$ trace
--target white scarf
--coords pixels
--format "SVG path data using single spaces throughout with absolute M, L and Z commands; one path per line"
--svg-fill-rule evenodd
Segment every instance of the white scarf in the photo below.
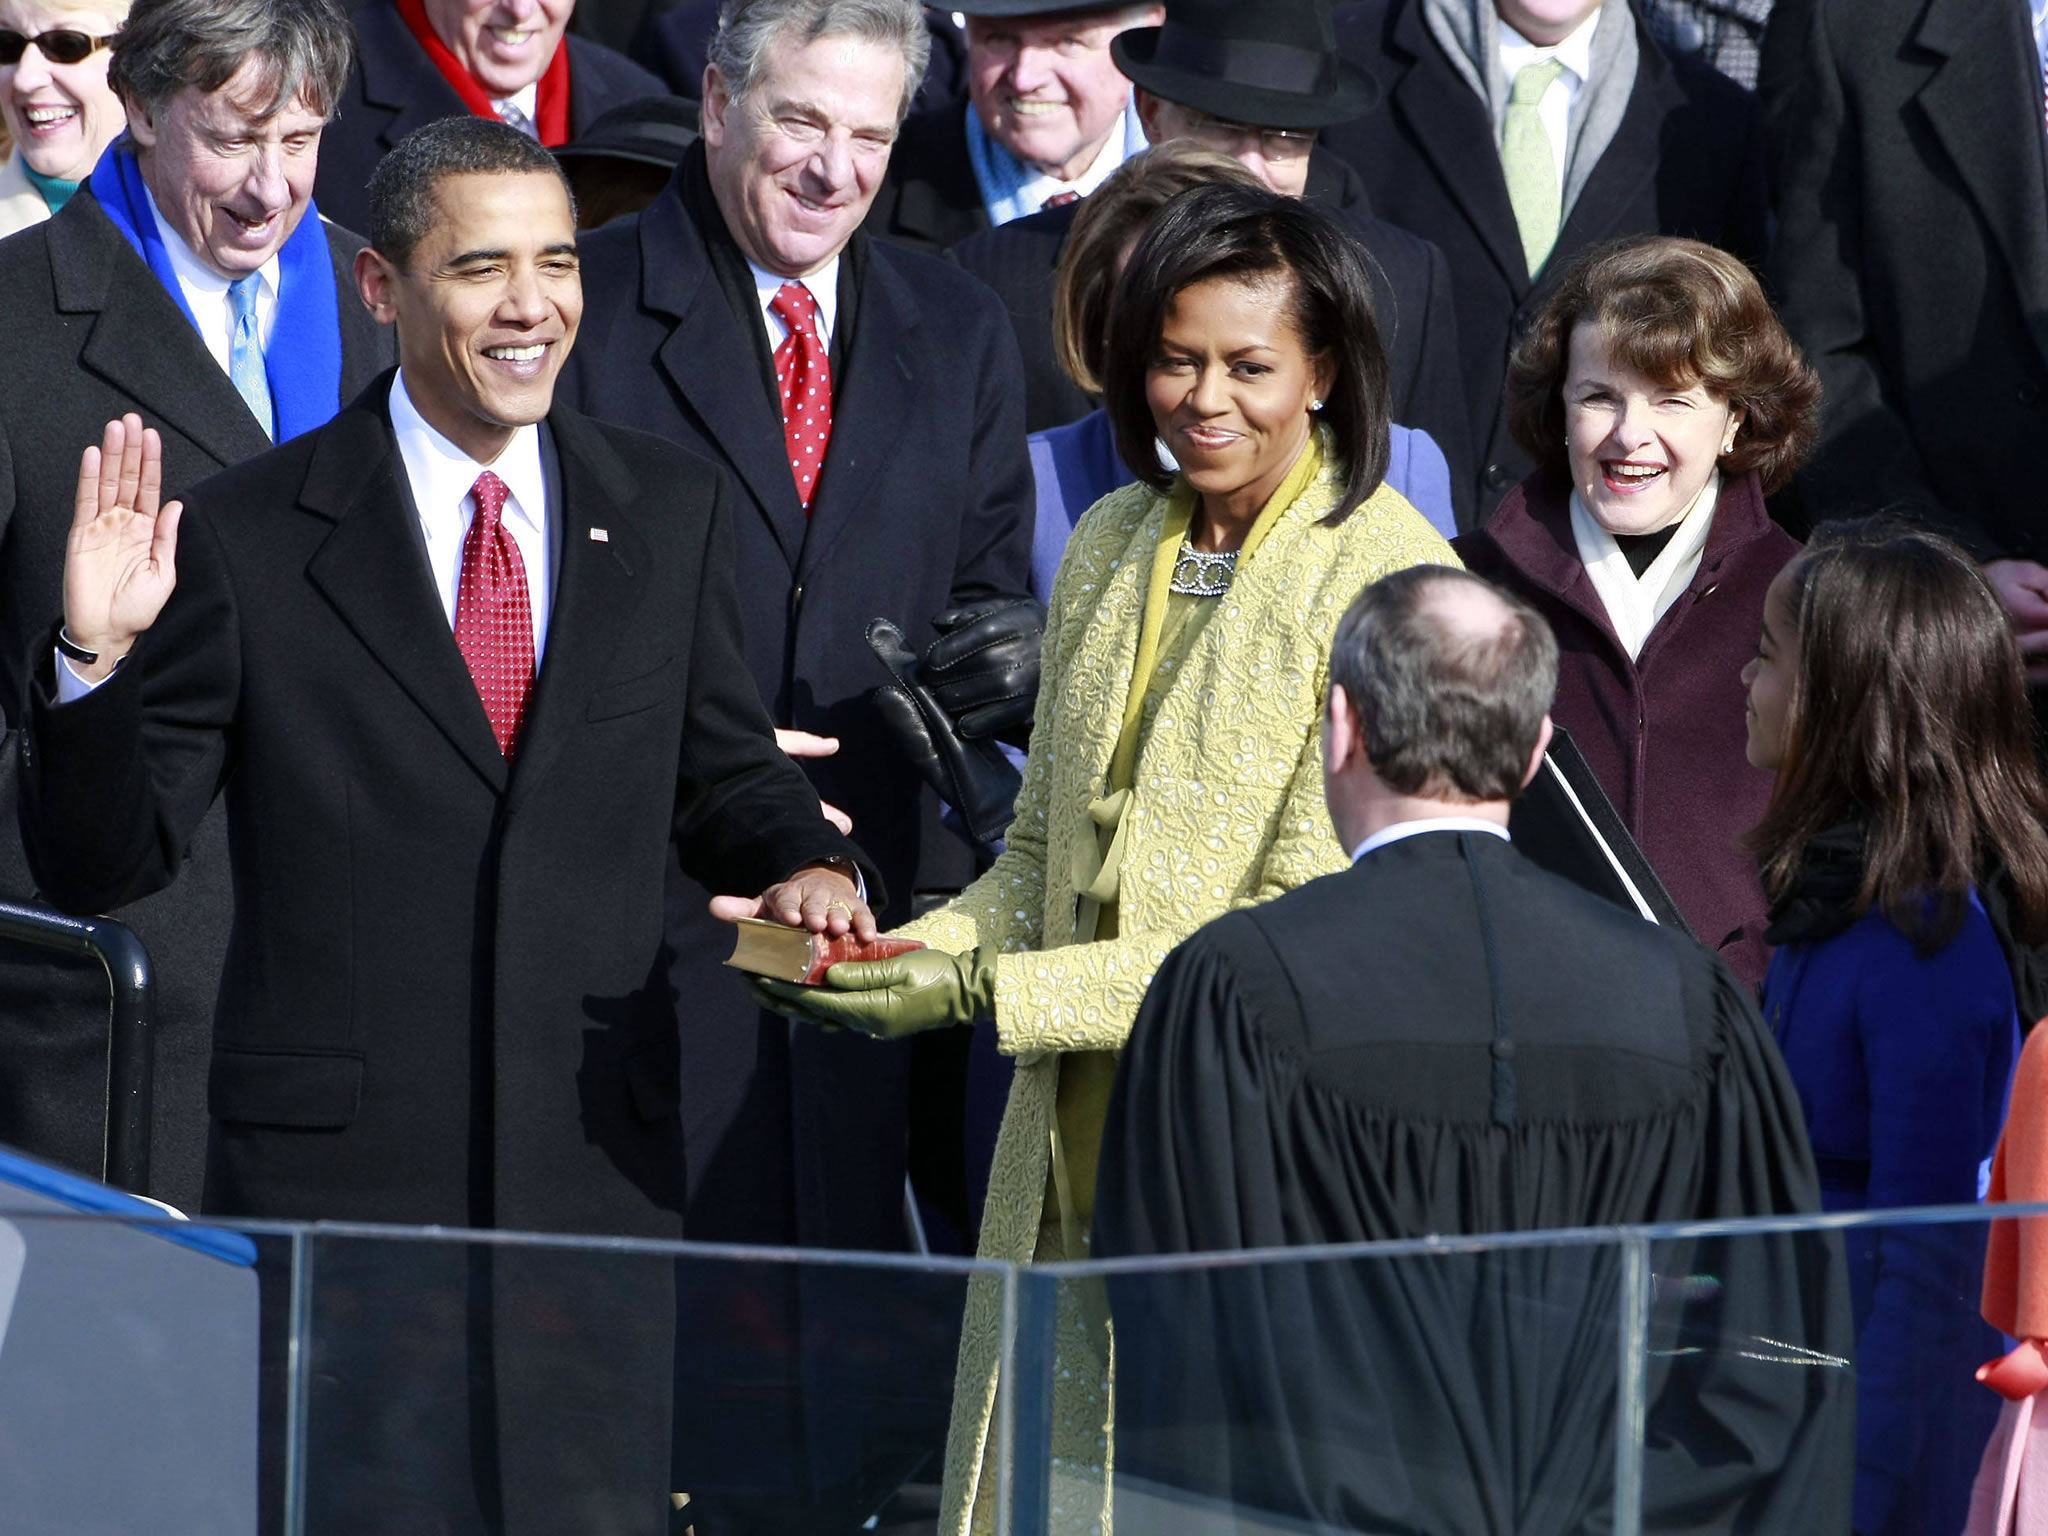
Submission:
M 1615 538 L 1597 522 L 1575 489 L 1570 502 L 1571 523 L 1578 553 L 1613 625 L 1615 634 L 1633 661 L 1659 620 L 1688 587 L 1697 572 L 1711 527 L 1718 494 L 1719 474 L 1713 472 L 1667 544 L 1639 578 Z

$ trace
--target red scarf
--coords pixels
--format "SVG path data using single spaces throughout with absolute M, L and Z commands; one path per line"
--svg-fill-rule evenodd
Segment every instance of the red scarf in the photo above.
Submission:
M 475 115 L 495 119 L 498 115 L 492 99 L 434 31 L 425 13 L 424 0 L 396 0 L 398 12 L 439 72 Z M 541 144 L 552 149 L 570 140 L 570 73 L 568 40 L 564 37 L 538 82 L 535 121 Z

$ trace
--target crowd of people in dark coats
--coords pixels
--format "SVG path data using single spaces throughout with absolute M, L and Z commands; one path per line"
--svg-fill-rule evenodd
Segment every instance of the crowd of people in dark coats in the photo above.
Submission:
M 1187 601 L 1224 594 L 1294 496 L 1415 566 L 1460 563 L 1555 642 L 1544 730 L 1717 988 L 1709 1011 L 1767 1056 L 1758 1102 L 1796 1098 L 1795 1175 L 1743 1203 L 1499 1207 L 1506 1227 L 1979 1202 L 2026 1031 L 2048 1007 L 2048 808 L 2032 753 L 2048 670 L 2048 536 L 2028 449 L 2048 417 L 2048 8 L 2028 0 L 717 0 L 0 0 L 0 899 L 111 912 L 150 950 L 159 1017 L 150 1196 L 219 1218 L 335 1218 L 871 1251 L 976 1252 L 1020 1135 L 1052 1161 L 1029 1197 L 1072 1216 L 1062 1139 L 1145 1147 L 1114 1052 L 1163 1068 L 1165 1003 L 1100 1036 L 1104 992 L 1026 1038 L 1021 982 L 989 955 L 828 980 L 807 1012 L 724 965 L 746 903 L 838 937 L 943 920 L 997 885 L 1019 919 L 1051 889 L 1030 758 L 1096 706 L 1046 620 L 1113 605 L 1165 529 L 1188 539 L 1132 639 L 1078 817 L 1076 944 L 1120 942 L 1116 880 L 1177 880 L 1141 756 L 1201 629 Z M 1974 1314 L 1981 1232 L 1869 1238 L 1842 1262 L 1862 1393 L 1855 1493 L 1822 1518 L 1864 1535 L 1960 1529 L 1997 1399 L 1968 1378 L 1998 1333 L 1927 1326 L 1913 1287 Z M 104 990 L 85 963 L 0 951 L 0 1143 L 98 1175 L 106 1136 Z M 791 1459 L 838 1470 L 720 1488 L 732 1438 L 759 1433 L 710 1386 L 679 1412 L 673 1486 L 693 1486 L 705 1529 L 860 1527 L 880 1452 L 857 1431 L 787 1430 Z M 155 623 L 88 625 L 74 577 L 94 484 L 103 518 L 185 519 L 188 580 Z M 407 298 L 408 263 L 452 225 L 438 180 L 549 176 L 570 195 L 570 229 L 523 268 L 506 241 L 451 253 L 440 291 Z M 786 1344 L 772 1389 L 801 1404 L 814 1297 L 717 1285 L 662 1295 L 678 1359 L 768 1313 Z M 510 716 L 471 645 L 472 534 L 501 528 L 532 627 Z M 1152 336 L 1120 332 L 1191 206 L 1260 230 L 1158 299 Z M 1167 930 L 1129 997 L 1205 918 L 1326 877 L 1359 854 L 1318 821 L 1318 849 Z M 1132 1203 L 1194 1198 L 1105 1161 L 1115 1253 L 1204 1245 Z M 1328 635 L 1300 616 L 1247 665 L 1332 692 Z M 948 1521 L 979 1529 L 991 1512 L 955 1479 L 997 1441 L 987 1403 L 970 1446 L 948 1448 Z M 1241 744 L 1217 805 L 1306 792 Z M 1244 1224 L 1243 1243 L 1434 1232 L 1440 1209 L 1408 1228 Z M 1155 491 L 1159 507 L 1080 600 L 1088 548 Z M 1172 403 L 1224 313 L 1251 336 Z M 505 126 L 531 148 L 427 136 L 451 120 Z M 466 1492 L 462 1529 L 500 1529 L 502 1489 Z M 1308 333 L 1309 317 L 1367 313 L 1371 342 Z M 962 1323 L 940 1312 L 905 1328 L 946 1356 Z M 1260 298 L 1247 314 L 1193 302 L 1220 283 Z M 1266 454 L 1226 487 L 1204 454 Z M 276 502 L 276 524 L 241 517 L 223 493 Z M 1171 1394 L 1131 1377 L 1129 1410 Z

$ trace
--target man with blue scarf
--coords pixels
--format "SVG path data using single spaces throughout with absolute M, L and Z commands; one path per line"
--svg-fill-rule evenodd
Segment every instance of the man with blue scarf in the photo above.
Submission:
M 9 368 L 0 383 L 0 728 L 24 722 L 27 678 L 61 604 L 61 568 L 76 486 L 75 458 L 111 420 L 133 412 L 162 436 L 165 491 L 170 494 L 327 421 L 391 360 L 390 343 L 357 298 L 350 270 L 362 240 L 323 221 L 310 200 L 322 131 L 350 71 L 353 38 L 338 0 L 137 0 L 115 48 L 109 74 L 129 124 L 60 214 L 0 246 L 0 313 L 7 315 Z M 158 969 L 159 1070 L 152 1192 L 183 1206 L 199 1201 L 209 1027 L 231 911 L 224 818 L 214 814 L 199 829 L 184 876 L 167 891 L 116 914 L 140 931 Z M 99 1173 L 106 1045 L 105 982 L 94 969 L 0 956 L 0 1052 L 10 1064 L 0 1102 L 0 1140 Z M 0 899 L 35 894 L 17 838 L 11 772 L 0 771 Z M 11 771 L 17 753 L 10 733 L 0 757 Z

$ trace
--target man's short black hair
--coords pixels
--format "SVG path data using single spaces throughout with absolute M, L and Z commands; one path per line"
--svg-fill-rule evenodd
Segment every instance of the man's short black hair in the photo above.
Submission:
M 455 175 L 540 173 L 556 176 L 569 200 L 574 222 L 574 194 L 556 158 L 527 135 L 503 122 L 467 114 L 437 120 L 409 133 L 380 160 L 368 183 L 371 247 L 403 269 L 436 218 L 435 192 L 441 180 Z
M 1361 728 L 1366 756 L 1377 776 L 1397 793 L 1477 803 L 1512 800 L 1519 792 L 1557 688 L 1558 646 L 1548 623 L 1522 599 L 1454 566 L 1418 565 L 1399 570 L 1364 588 L 1339 622 L 1329 660 L 1330 682 L 1344 689 Z M 1500 624 L 1478 633 L 1446 620 L 1431 601 L 1433 592 L 1458 583 L 1484 590 L 1503 605 Z

